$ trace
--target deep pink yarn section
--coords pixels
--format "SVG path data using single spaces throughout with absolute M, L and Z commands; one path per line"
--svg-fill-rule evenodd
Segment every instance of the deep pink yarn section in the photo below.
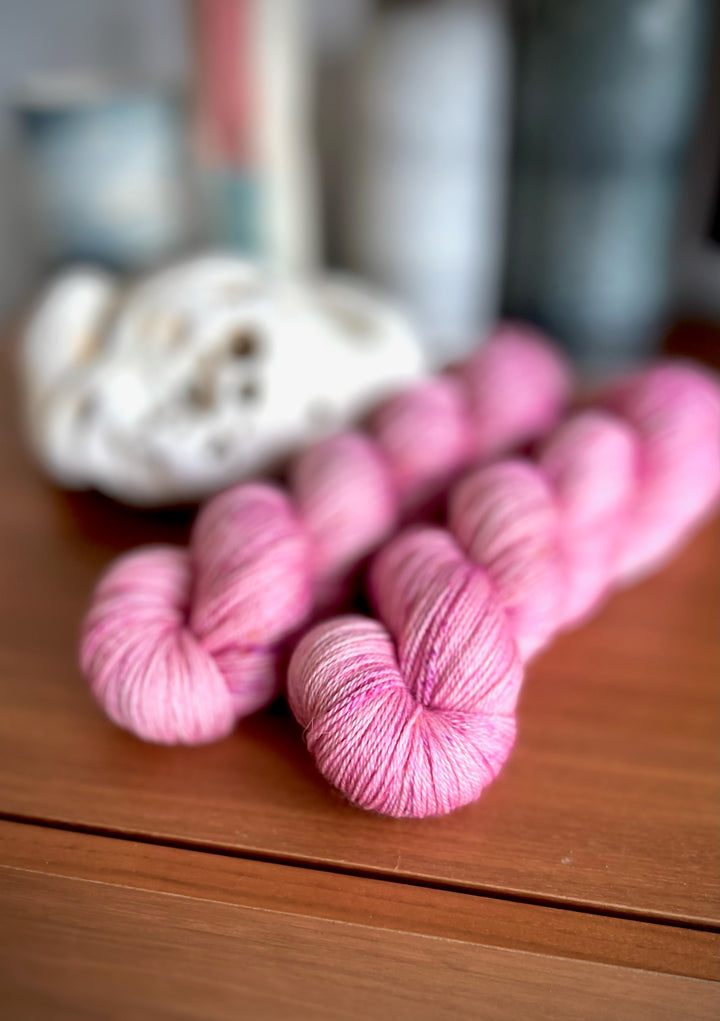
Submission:
M 377 554 L 371 566 L 369 584 L 377 619 L 355 616 L 330 619 L 307 632 L 296 648 L 289 667 L 288 698 L 320 771 L 350 800 L 363 808 L 402 818 L 444 814 L 475 800 L 503 767 L 515 741 L 517 701 L 526 662 L 559 631 L 587 617 L 611 587 L 644 575 L 664 561 L 692 527 L 714 506 L 720 490 L 720 394 L 715 380 L 688 366 L 667 364 L 639 373 L 608 390 L 597 407 L 569 418 L 541 448 L 536 462 L 508 459 L 471 472 L 450 493 L 447 529 L 415 528 L 403 531 Z
M 210 500 L 198 514 L 188 549 L 161 546 L 141 549 L 119 557 L 100 578 L 82 630 L 81 665 L 99 702 L 113 721 L 142 738 L 162 743 L 203 743 L 225 736 L 239 718 L 266 706 L 279 691 L 278 655 L 285 641 L 306 623 L 319 604 L 327 605 L 348 572 L 390 535 L 407 513 L 443 488 L 461 469 L 500 454 L 545 433 L 556 423 L 566 404 L 570 389 L 568 369 L 559 354 L 529 327 L 503 325 L 464 364 L 386 401 L 373 416 L 366 431 L 346 431 L 309 447 L 293 463 L 288 491 L 263 483 L 240 484 Z

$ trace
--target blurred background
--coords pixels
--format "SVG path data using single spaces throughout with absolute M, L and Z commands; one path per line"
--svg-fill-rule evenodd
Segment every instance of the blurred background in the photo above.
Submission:
M 462 354 L 502 315 L 526 318 L 550 332 L 587 368 L 608 371 L 651 352 L 679 316 L 720 319 L 720 70 L 713 0 L 394 0 L 123 0 L 0 0 L 0 315 L 4 321 L 24 307 L 57 267 L 88 261 L 134 275 L 209 246 L 251 254 L 292 273 L 339 266 L 377 283 L 410 313 L 433 364 L 443 364 Z

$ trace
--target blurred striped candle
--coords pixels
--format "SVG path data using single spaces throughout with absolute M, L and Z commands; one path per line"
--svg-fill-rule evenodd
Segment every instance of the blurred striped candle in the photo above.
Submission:
M 314 163 L 309 122 L 311 91 L 310 61 L 306 35 L 307 20 L 304 0 L 196 0 L 197 72 L 197 133 L 213 240 L 250 255 L 257 255 L 284 269 L 304 270 L 316 262 L 318 242 Z

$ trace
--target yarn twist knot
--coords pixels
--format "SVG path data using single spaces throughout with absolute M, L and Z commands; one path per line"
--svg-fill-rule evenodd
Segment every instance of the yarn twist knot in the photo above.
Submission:
M 144 739 L 165 743 L 202 743 L 225 736 L 239 718 L 260 709 L 274 698 L 279 688 L 278 656 L 284 642 L 307 622 L 314 607 L 331 603 L 351 569 L 390 534 L 404 515 L 437 492 L 464 466 L 496 455 L 546 432 L 561 414 L 569 392 L 568 370 L 559 356 L 531 329 L 505 326 L 461 366 L 386 401 L 372 417 L 367 432 L 348 431 L 319 442 L 299 455 L 291 467 L 289 492 L 260 482 L 239 485 L 210 500 L 198 515 L 188 549 L 155 546 L 118 557 L 100 580 L 83 627 L 80 662 L 97 699 L 114 721 Z
M 510 459 L 471 472 L 450 493 L 447 529 L 415 528 L 400 533 L 376 555 L 370 569 L 369 588 L 378 619 L 350 616 L 327 621 L 310 630 L 297 645 L 289 666 L 288 697 L 321 773 L 356 805 L 396 817 L 443 814 L 475 800 L 500 771 L 513 746 L 516 729 L 516 706 L 526 663 L 556 632 L 587 617 L 611 586 L 639 577 L 665 559 L 689 530 L 710 508 L 720 492 L 720 395 L 714 381 L 692 368 L 663 364 L 610 388 L 597 407 L 570 418 L 542 447 L 536 463 Z

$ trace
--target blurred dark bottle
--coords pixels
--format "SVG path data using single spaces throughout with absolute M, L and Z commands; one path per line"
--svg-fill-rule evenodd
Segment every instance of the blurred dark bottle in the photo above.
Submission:
M 702 92 L 713 18 L 710 3 L 704 0 L 535 0 L 520 6 L 517 132 L 508 252 L 506 311 L 530 318 L 564 341 L 581 363 L 598 370 L 612 369 L 648 354 L 656 342 L 668 311 L 672 244 L 686 154 Z

